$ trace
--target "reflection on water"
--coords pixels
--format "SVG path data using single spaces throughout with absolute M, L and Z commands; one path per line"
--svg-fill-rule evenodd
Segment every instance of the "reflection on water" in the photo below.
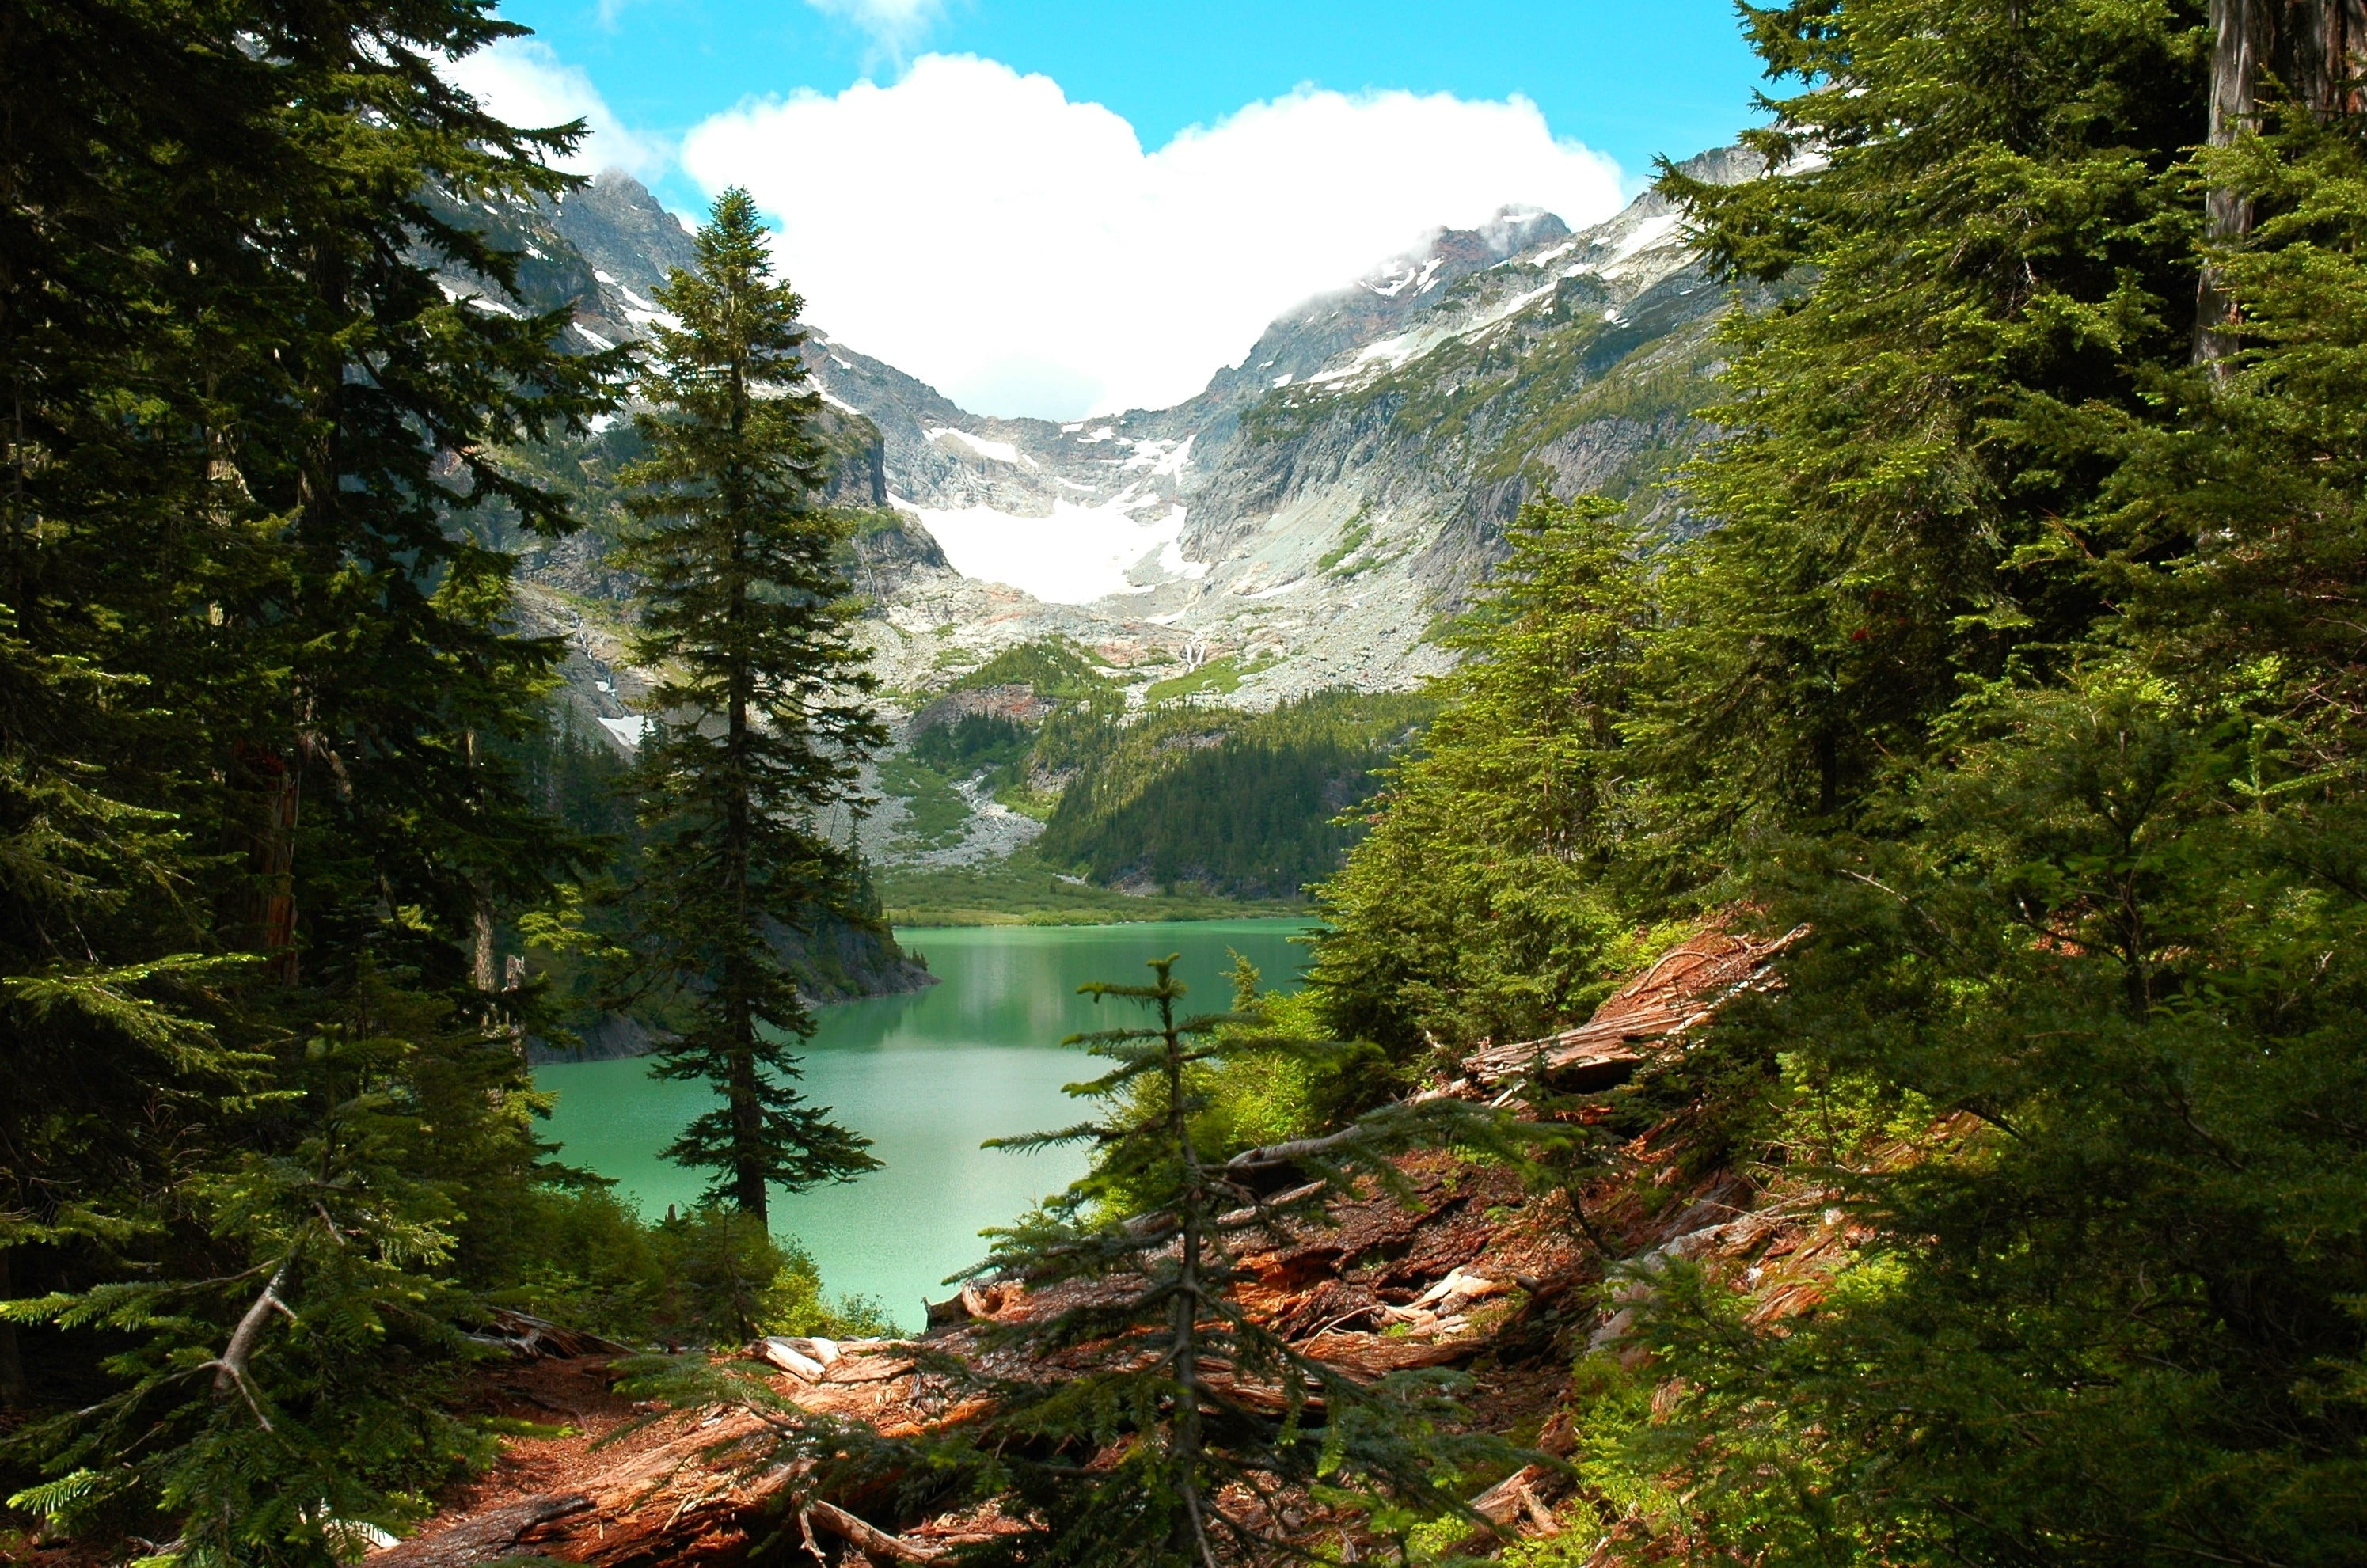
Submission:
M 1303 921 L 1248 920 L 1094 927 L 1012 927 L 914 930 L 898 935 L 923 954 L 943 983 L 919 993 L 827 1008 L 806 1051 L 805 1093 L 870 1139 L 885 1168 L 852 1183 L 774 1200 L 775 1228 L 798 1238 L 821 1264 L 828 1291 L 875 1296 L 910 1328 L 921 1325 L 921 1300 L 948 1294 L 941 1280 L 980 1257 L 980 1229 L 1003 1224 L 1082 1172 L 1084 1154 L 1073 1148 L 1023 1155 L 980 1150 L 982 1140 L 1074 1123 L 1085 1107 L 1060 1093 L 1063 1084 L 1095 1076 L 1096 1062 L 1056 1043 L 1073 1032 L 1127 1025 L 1139 1016 L 1131 1004 L 1095 1004 L 1075 991 L 1085 981 L 1147 982 L 1146 960 L 1178 952 L 1191 1011 L 1227 1008 L 1231 951 L 1249 956 L 1273 988 L 1294 989 L 1305 950 L 1289 942 Z M 654 1082 L 641 1060 L 542 1066 L 537 1080 L 560 1097 L 549 1134 L 564 1145 L 561 1158 L 617 1179 L 618 1190 L 653 1215 L 697 1199 L 701 1177 L 660 1160 L 658 1151 L 712 1100 L 703 1085 Z

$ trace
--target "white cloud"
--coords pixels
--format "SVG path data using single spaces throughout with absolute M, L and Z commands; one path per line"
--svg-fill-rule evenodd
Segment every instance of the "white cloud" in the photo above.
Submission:
M 684 164 L 708 191 L 742 184 L 784 225 L 777 249 L 816 321 L 851 344 L 923 378 L 977 412 L 1059 418 L 1182 400 L 1245 351 L 1275 314 L 1415 245 L 1435 227 L 1478 225 L 1506 203 L 1534 203 L 1577 225 L 1606 215 L 1620 203 L 1619 171 L 1606 157 L 1554 137 L 1535 105 L 1390 92 L 1351 96 L 1306 88 L 1184 133 L 1146 154 L 1128 122 L 1098 104 L 1070 102 L 1054 81 L 978 58 L 927 55 L 889 87 L 862 82 L 832 97 L 808 91 L 711 117 L 685 140 Z
M 572 172 L 590 175 L 612 166 L 646 179 L 658 177 L 672 165 L 671 150 L 661 141 L 629 130 L 613 113 L 584 71 L 561 62 L 548 46 L 533 39 L 507 39 L 445 65 L 446 76 L 509 124 L 538 130 L 583 118 L 588 132 L 572 154 L 558 163 Z
M 942 0 L 807 0 L 813 8 L 850 23 L 867 33 L 879 49 L 899 58 L 930 28 L 942 14 Z

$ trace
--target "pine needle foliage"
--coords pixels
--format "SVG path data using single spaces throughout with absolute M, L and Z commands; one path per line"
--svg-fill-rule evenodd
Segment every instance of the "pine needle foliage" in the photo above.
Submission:
M 1023 1150 L 1081 1142 L 1093 1152 L 1092 1174 L 993 1241 L 980 1273 L 1025 1285 L 1030 1307 L 1013 1323 L 988 1325 L 979 1363 L 964 1374 L 993 1412 L 930 1455 L 1026 1527 L 980 1551 L 980 1562 L 1018 1564 L 1199 1565 L 1265 1563 L 1303 1557 L 1279 1522 L 1295 1489 L 1396 1531 L 1419 1519 L 1461 1516 L 1464 1478 L 1513 1457 L 1508 1444 L 1462 1425 L 1452 1376 L 1408 1372 L 1365 1383 L 1294 1349 L 1241 1306 L 1242 1258 L 1321 1227 L 1327 1203 L 1403 1186 L 1389 1154 L 1447 1143 L 1518 1162 L 1529 1155 L 1523 1129 L 1498 1114 L 1455 1100 L 1387 1109 L 1323 1135 L 1231 1153 L 1200 1146 L 1214 1074 L 1272 1069 L 1279 1055 L 1328 1056 L 1331 1047 L 1270 1031 L 1255 1011 L 1186 1015 L 1172 957 L 1151 961 L 1150 985 L 1088 984 L 1084 995 L 1144 1010 L 1142 1024 L 1070 1037 L 1112 1066 L 1067 1091 L 1102 1108 L 1095 1121 L 996 1145 Z
M 1317 944 L 1313 987 L 1334 1032 L 1376 1042 L 1411 1063 L 1428 1038 L 1452 1045 L 1540 1034 L 1600 994 L 1603 981 L 1637 953 L 1635 930 L 1605 878 L 1630 841 L 1637 807 L 1622 731 L 1641 662 L 1658 625 L 1651 558 L 1615 502 L 1584 497 L 1530 503 L 1509 537 L 1512 554 L 1448 639 L 1466 660 L 1425 692 L 1442 709 L 1414 755 L 1385 773 L 1382 792 L 1365 813 L 1370 830 L 1342 870 L 1317 890 L 1331 929 Z
M 1846 1215 L 1854 1239 L 1806 1310 L 1771 1330 L 1744 1269 L 1644 1259 L 1616 1284 L 1636 1332 L 1580 1363 L 1574 1416 L 1587 1494 L 1620 1521 L 1610 1540 L 1534 1544 L 1523 1568 L 1581 1561 L 2041 1564 L 2357 1562 L 2367 1549 L 2367 1247 L 2353 1201 L 2367 1169 L 2362 1076 L 2361 592 L 2360 357 L 2367 339 L 2367 135 L 2355 110 L 2301 111 L 2263 83 L 2264 111 L 2208 148 L 2206 23 L 2236 9 L 2147 0 L 1948 6 L 1914 0 L 1745 6 L 1746 28 L 1784 92 L 1751 141 L 1774 172 L 1730 188 L 1665 178 L 1730 276 L 1790 291 L 1733 319 L 1725 433 L 1681 479 L 1705 531 L 1655 563 L 1650 614 L 1609 719 L 1621 808 L 1590 889 L 1597 908 L 1639 927 L 1702 910 L 1807 934 L 1784 956 L 1781 991 L 1737 1003 L 1626 1098 L 1659 1103 L 1689 1150 Z M 1378 828 L 1349 874 L 1385 886 L 1460 822 L 1523 801 L 1523 778 L 1472 774 L 1446 814 Z M 1387 951 L 1392 909 L 1340 905 L 1337 952 Z M 2195 363 L 2203 278 L 2237 306 L 2218 356 Z M 2205 193 L 2251 212 L 2248 231 L 2205 243 Z M 2333 6 L 2277 7 L 2278 24 L 2339 38 Z M 1438 967 L 1485 955 L 1492 932 L 1445 931 Z M 1481 633 L 1483 660 L 1518 641 L 1511 625 Z
M 294 7 L 230 4 L 11 6 L 0 24 L 0 1404 L 9 1405 L 0 1491 L 79 1550 L 198 1564 L 328 1562 L 357 1551 L 363 1525 L 400 1526 L 422 1491 L 483 1448 L 438 1407 L 503 1253 L 505 1225 L 543 1177 L 535 1095 L 513 1040 L 534 998 L 476 983 L 472 933 L 549 900 L 581 847 L 533 805 L 497 746 L 538 728 L 556 648 L 510 630 L 512 557 L 453 525 L 470 507 L 499 504 L 544 536 L 573 525 L 565 501 L 502 467 L 499 451 L 573 429 L 610 404 L 620 355 L 566 354 L 567 314 L 511 308 L 515 260 L 451 215 L 557 194 L 575 130 L 510 128 L 447 80 L 441 63 L 519 32 L 475 3 Z
M 850 635 L 856 608 L 838 563 L 845 525 L 818 503 L 825 474 L 818 395 L 802 389 L 800 299 L 773 276 L 763 227 L 749 196 L 727 190 L 697 237 L 697 269 L 676 271 L 658 297 L 677 324 L 659 324 L 639 423 L 649 455 L 626 472 L 635 528 L 619 558 L 638 576 L 636 660 L 664 674 L 652 694 L 634 783 L 647 840 L 634 903 L 631 984 L 686 999 L 688 1019 L 654 1069 L 660 1077 L 711 1083 L 722 1103 L 694 1121 L 665 1153 L 679 1164 L 717 1172 L 710 1192 L 762 1221 L 771 1184 L 797 1190 L 875 1168 L 865 1140 L 801 1099 L 792 1043 L 815 1027 L 779 942 L 820 908 L 867 921 L 855 854 L 820 831 L 821 814 L 854 798 L 862 755 L 885 739 L 865 701 L 873 682 Z
M 967 1416 L 926 1436 L 899 1437 L 810 1415 L 759 1373 L 690 1358 L 642 1361 L 634 1388 L 683 1404 L 736 1403 L 764 1416 L 774 1441 L 743 1461 L 794 1472 L 798 1495 L 833 1496 L 854 1487 L 928 1511 L 986 1505 L 1011 1528 L 957 1551 L 959 1562 L 1020 1568 L 1223 1568 L 1326 1560 L 1329 1548 L 1286 1521 L 1301 1508 L 1330 1509 L 1334 1525 L 1409 1562 L 1409 1537 L 1423 1521 L 1455 1520 L 1455 1535 L 1488 1535 L 1461 1500 L 1481 1482 L 1538 1457 L 1474 1426 L 1457 1402 L 1461 1376 L 1435 1370 L 1363 1380 L 1297 1351 L 1240 1304 L 1244 1259 L 1322 1230 L 1329 1204 L 1408 1190 L 1393 1155 L 1444 1146 L 1527 1168 L 1561 1134 L 1458 1099 L 1394 1105 L 1306 1137 L 1253 1148 L 1226 1147 L 1215 1098 L 1221 1078 L 1295 1067 L 1309 1082 L 1339 1073 L 1349 1052 L 1296 1029 L 1275 1029 L 1255 1008 L 1255 970 L 1240 969 L 1234 1011 L 1187 1015 L 1172 957 L 1151 960 L 1149 985 L 1088 984 L 1082 993 L 1146 1011 L 1142 1024 L 1070 1037 L 1112 1066 L 1067 1091 L 1100 1108 L 1093 1121 L 989 1145 L 1021 1151 L 1077 1143 L 1093 1150 L 1092 1173 L 1013 1226 L 990 1233 L 991 1254 L 966 1278 L 1024 1292 L 1024 1307 L 978 1325 L 971 1353 L 919 1348 L 920 1372 Z

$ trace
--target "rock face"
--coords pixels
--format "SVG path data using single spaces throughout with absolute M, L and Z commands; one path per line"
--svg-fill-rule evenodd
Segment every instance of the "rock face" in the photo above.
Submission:
M 812 369 L 832 402 L 863 412 L 879 430 L 887 493 L 943 542 L 958 582 L 917 584 L 910 601 L 887 604 L 880 644 L 891 684 L 925 684 L 927 672 L 973 662 L 1021 637 L 1057 628 L 1129 664 L 1228 655 L 1258 667 L 1230 700 L 1255 708 L 1328 686 L 1404 688 L 1448 662 L 1424 637 L 1504 553 L 1504 527 L 1532 496 L 1602 490 L 1668 526 L 1683 526 L 1656 482 L 1704 434 L 1692 411 L 1709 399 L 1715 321 L 1731 298 L 1700 265 L 1670 204 L 1649 193 L 1611 220 L 1577 233 L 1548 213 L 1508 212 L 1482 230 L 1439 232 L 1425 248 L 1278 318 L 1242 360 L 1185 404 L 1068 423 L 972 418 L 911 377 L 818 336 Z M 1692 160 L 1686 172 L 1720 182 L 1757 176 L 1755 158 L 1727 150 Z M 1102 551 L 1100 578 L 1070 570 L 1077 549 Z M 1034 605 L 977 590 L 990 581 L 1020 591 Z
M 1704 433 L 1692 412 L 1708 400 L 1717 360 L 1711 330 L 1732 295 L 1705 274 L 1669 203 L 1648 192 L 1610 220 L 1576 232 L 1551 213 L 1510 209 L 1479 230 L 1439 231 L 1426 245 L 1276 319 L 1245 356 L 1184 405 L 1068 423 L 975 417 L 916 378 L 814 328 L 806 362 L 834 419 L 832 500 L 900 513 L 906 524 L 866 537 L 857 576 L 874 608 L 870 638 L 887 687 L 919 696 L 1010 645 L 1057 632 L 1073 637 L 1144 685 L 1183 664 L 1231 655 L 1246 673 L 1231 702 L 1256 708 L 1327 686 L 1402 689 L 1449 662 L 1427 637 L 1504 552 L 1504 529 L 1528 498 L 1602 490 L 1667 527 L 1685 526 L 1657 481 Z M 653 294 L 667 271 L 692 259 L 688 231 L 633 179 L 613 172 L 552 205 L 483 213 L 484 223 L 529 253 L 518 302 L 542 310 L 571 302 L 586 348 L 629 341 L 661 318 Z M 1692 159 L 1685 171 L 1721 183 L 1760 176 L 1756 157 L 1730 148 Z

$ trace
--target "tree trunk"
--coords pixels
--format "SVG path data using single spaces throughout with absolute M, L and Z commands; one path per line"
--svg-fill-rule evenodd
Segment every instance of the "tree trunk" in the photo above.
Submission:
M 495 925 L 492 898 L 481 878 L 472 879 L 472 936 L 471 983 L 479 992 L 490 994 L 499 987 L 495 946 Z
M 2367 0 L 2212 0 L 2210 16 L 2214 33 L 2208 138 L 2212 147 L 2227 148 L 2247 128 L 2256 128 L 2264 94 L 2282 95 L 2319 118 L 2359 112 L 2362 100 L 2358 80 L 2367 72 Z M 2237 345 L 2238 313 L 2214 268 L 2204 267 L 2199 286 L 2195 361 L 2220 371 Z M 2255 216 L 2250 202 L 2233 190 L 2215 186 L 2205 194 L 2206 237 L 2222 245 L 2249 233 Z
M 744 555 L 745 530 L 734 517 L 730 566 L 732 583 L 727 615 L 734 652 L 727 704 L 727 763 L 732 780 L 727 805 L 726 869 L 734 899 L 730 946 L 725 978 L 732 1042 L 730 1091 L 735 1148 L 736 1203 L 763 1224 L 768 1222 L 763 1111 L 759 1092 L 753 995 L 756 976 L 730 974 L 730 968 L 751 964 L 750 945 L 764 940 L 752 908 L 753 806 L 747 752 L 751 739 L 749 707 L 753 683 L 753 660 L 741 629 L 746 621 L 749 569 Z M 735 444 L 744 419 L 742 399 L 735 397 L 733 421 Z
M 495 937 L 495 923 L 493 896 L 486 877 L 479 872 L 470 876 L 472 939 L 471 979 L 474 988 L 484 994 L 493 993 L 499 986 Z M 464 731 L 464 752 L 471 781 L 471 805 L 477 811 L 482 812 L 481 786 L 478 777 L 480 762 L 477 731 L 472 727 Z
M 0 1318 L 0 1408 L 21 1408 L 28 1400 L 17 1330 L 14 1323 Z M 0 1246 L 0 1300 L 9 1299 L 15 1295 L 8 1248 Z
M 229 920 L 232 942 L 241 949 L 266 955 L 266 978 L 277 985 L 293 985 L 298 977 L 292 869 L 300 795 L 300 771 L 277 754 L 243 746 L 236 761 L 246 819 L 233 829 L 244 841 L 246 881 L 232 901 Z
M 1173 1547 L 1199 1557 L 1206 1568 L 1217 1568 L 1204 1515 L 1199 1474 L 1203 1442 L 1203 1391 L 1197 1356 L 1197 1325 L 1201 1314 L 1201 1280 L 1206 1207 L 1204 1178 L 1190 1131 L 1184 1073 L 1184 1046 L 1176 1027 L 1172 996 L 1161 995 L 1160 1009 L 1165 1048 L 1170 1132 L 1185 1170 L 1180 1217 L 1180 1269 L 1171 1324 L 1175 1338 L 1174 1367 L 1179 1393 L 1173 1450 L 1178 1489 L 1185 1515 Z M 1166 990 L 1170 973 L 1162 966 L 1158 972 L 1162 993 Z

